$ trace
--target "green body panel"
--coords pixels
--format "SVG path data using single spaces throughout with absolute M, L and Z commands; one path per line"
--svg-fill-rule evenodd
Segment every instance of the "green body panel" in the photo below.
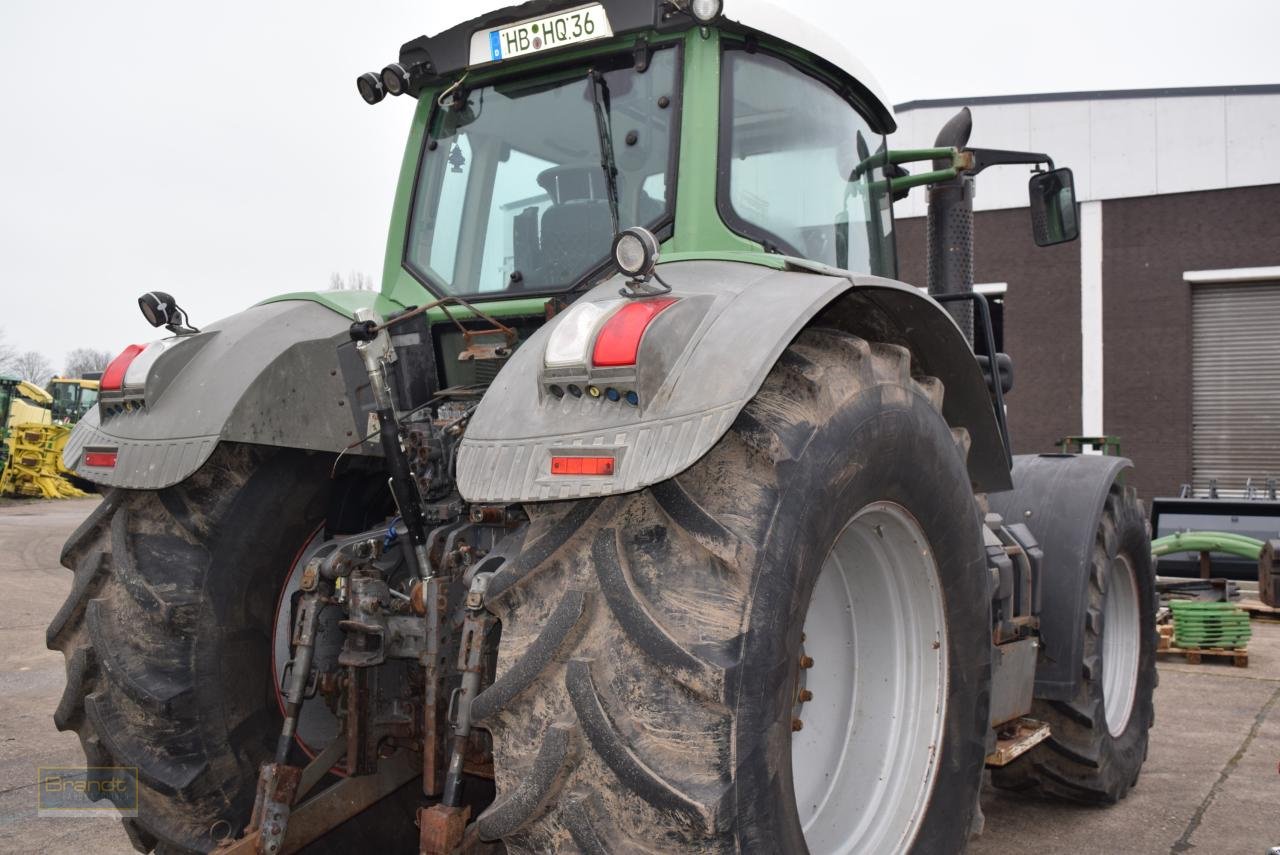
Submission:
M 764 254 L 761 245 L 733 233 L 720 218 L 716 202 L 718 171 L 721 53 L 719 32 L 713 29 L 692 29 L 686 35 L 683 80 L 683 102 L 676 200 L 675 232 L 662 249 L 671 253 L 697 252 L 701 258 L 729 259 L 729 255 Z

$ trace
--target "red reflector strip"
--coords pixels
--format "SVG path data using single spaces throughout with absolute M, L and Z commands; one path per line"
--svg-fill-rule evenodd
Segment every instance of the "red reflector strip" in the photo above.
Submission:
M 136 357 L 145 349 L 145 345 L 131 344 L 110 362 L 104 372 L 100 381 L 100 389 L 108 391 L 118 391 L 122 389 L 125 375 L 129 366 Z
M 551 475 L 581 475 L 610 476 L 614 474 L 615 461 L 614 457 L 584 457 L 560 456 L 551 458 Z
M 614 313 L 598 333 L 593 350 L 592 363 L 598 367 L 635 366 L 639 346 L 645 331 L 654 318 L 669 306 L 676 302 L 676 298 L 659 298 L 630 302 Z
M 85 451 L 83 459 L 84 464 L 88 466 L 107 468 L 112 468 L 116 465 L 117 459 L 117 450 L 111 450 L 109 451 Z

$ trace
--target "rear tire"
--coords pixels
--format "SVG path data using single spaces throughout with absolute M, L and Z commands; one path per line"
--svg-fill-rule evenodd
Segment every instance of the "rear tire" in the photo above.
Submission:
M 992 783 L 999 788 L 1029 791 L 1086 804 L 1112 804 L 1125 797 L 1137 780 L 1148 749 L 1148 732 L 1154 721 L 1153 695 L 1157 681 L 1155 616 L 1158 604 L 1150 546 L 1150 531 L 1143 508 L 1133 489 L 1116 483 L 1110 490 L 1096 538 L 1088 585 L 1088 603 L 1085 616 L 1083 674 L 1076 696 L 1068 701 L 1037 700 L 1030 715 L 1051 725 L 1051 737 L 1008 766 L 993 771 Z
M 47 645 L 66 654 L 67 685 L 54 717 L 57 728 L 78 733 L 89 766 L 137 766 L 140 781 L 137 817 L 122 820 L 132 842 L 139 851 L 206 852 L 224 837 L 238 835 L 249 818 L 259 764 L 270 756 L 281 725 L 271 674 L 273 620 L 277 594 L 299 548 L 326 515 L 331 457 L 271 448 L 223 443 L 197 472 L 180 484 L 158 491 L 112 490 L 63 547 L 62 563 L 75 573 L 72 592 L 47 630 Z M 368 822 L 373 811 L 405 800 L 390 799 L 317 843 L 310 851 L 346 851 L 387 832 L 415 841 L 411 797 L 398 822 Z M 361 821 L 376 828 L 356 828 Z
M 967 435 L 950 430 L 939 413 L 942 385 L 930 377 L 912 378 L 909 351 L 826 330 L 809 330 L 791 345 L 731 429 L 704 459 L 676 478 L 632 494 L 527 507 L 532 519 L 521 550 L 490 582 L 486 603 L 502 620 L 497 679 L 474 702 L 472 716 L 493 733 L 498 799 L 477 821 L 482 838 L 503 840 L 511 852 L 807 851 L 793 786 L 792 747 L 804 623 L 816 581 L 839 535 L 865 509 L 892 504 L 918 525 L 933 557 L 943 615 L 946 699 L 940 730 L 920 808 L 901 839 L 882 841 L 878 851 L 960 852 L 967 840 L 983 766 L 990 690 L 990 609 L 979 519 L 964 463 Z M 892 769 L 862 769 L 870 777 Z

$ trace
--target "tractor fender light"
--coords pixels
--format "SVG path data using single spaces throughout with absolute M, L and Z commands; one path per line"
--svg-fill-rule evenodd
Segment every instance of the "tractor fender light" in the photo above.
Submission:
M 639 227 L 633 227 L 622 231 L 615 239 L 613 245 L 613 256 L 620 270 L 633 277 L 645 279 L 652 274 L 659 256 L 659 247 L 656 237 L 646 229 Z
M 398 96 L 406 92 L 409 84 L 409 74 L 399 63 L 391 63 L 384 68 L 381 73 L 381 83 L 386 92 L 394 96 Z
M 126 369 L 123 380 L 123 390 L 142 390 L 145 386 L 148 374 L 160 356 L 183 340 L 175 337 L 150 343 L 133 359 Z
M 102 450 L 88 450 L 87 448 L 83 456 L 83 463 L 87 466 L 103 468 L 114 468 L 117 462 L 118 453 L 116 449 Z
M 580 365 L 585 367 L 588 352 L 594 335 L 602 320 L 621 304 L 621 300 L 598 302 L 578 302 L 563 314 L 548 338 L 544 353 L 544 365 L 549 368 Z
M 702 24 L 709 24 L 719 16 L 722 10 L 722 0 L 690 0 L 689 8 L 690 12 L 697 21 Z
M 663 311 L 676 302 L 674 297 L 633 300 L 613 314 L 603 326 L 596 338 L 592 358 L 593 365 L 597 367 L 635 366 L 640 344 L 645 332 L 654 319 Z
M 139 344 L 132 344 L 127 347 L 109 363 L 104 372 L 100 382 L 100 389 L 104 391 L 121 391 L 123 387 L 126 373 L 132 362 L 142 353 L 146 346 Z
M 615 457 L 596 457 L 552 456 L 550 471 L 552 475 L 579 475 L 610 476 L 614 474 L 615 468 Z
M 373 105 L 378 103 L 385 97 L 386 91 L 382 81 L 377 74 L 369 71 L 357 77 L 357 88 L 360 95 L 368 104 Z

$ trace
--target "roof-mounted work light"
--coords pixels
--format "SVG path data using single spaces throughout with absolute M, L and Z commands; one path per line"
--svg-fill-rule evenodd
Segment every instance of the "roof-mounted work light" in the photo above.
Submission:
M 722 0 L 690 0 L 689 6 L 689 10 L 693 17 L 701 24 L 708 24 L 715 20 L 720 14 L 722 10 Z
M 378 75 L 372 72 L 367 72 L 357 77 L 357 86 L 359 94 L 368 104 L 373 105 L 378 103 L 385 97 L 386 91 Z
M 397 63 L 391 63 L 382 70 L 381 81 L 386 92 L 394 96 L 398 96 L 406 92 L 410 81 L 410 73 Z

